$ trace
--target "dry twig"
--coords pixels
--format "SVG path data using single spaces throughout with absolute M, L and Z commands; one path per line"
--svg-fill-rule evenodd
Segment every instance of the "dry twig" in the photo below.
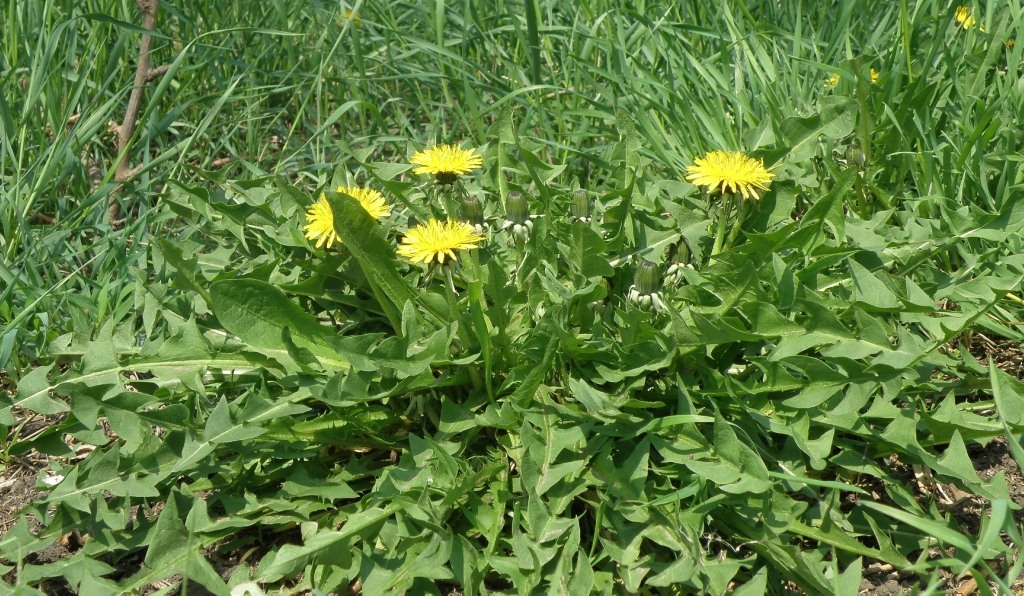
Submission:
M 108 221 L 112 228 L 118 228 L 125 222 L 121 217 L 118 196 L 120 190 L 126 182 L 137 174 L 140 168 L 131 168 L 127 153 L 129 143 L 134 133 L 138 117 L 141 111 L 143 92 L 147 83 L 167 72 L 169 66 L 165 65 L 155 68 L 150 68 L 150 53 L 152 38 L 151 34 L 143 34 L 140 41 L 139 55 L 134 83 L 123 120 L 120 125 L 110 122 L 109 130 L 116 135 L 116 147 L 119 160 L 117 166 L 114 179 L 117 184 L 109 199 L 108 206 Z M 150 32 L 154 29 L 159 0 L 136 0 L 136 6 L 143 15 L 143 28 Z

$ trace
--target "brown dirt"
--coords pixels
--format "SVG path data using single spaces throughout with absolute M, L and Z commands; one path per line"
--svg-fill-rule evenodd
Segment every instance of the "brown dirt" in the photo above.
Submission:
M 37 472 L 45 465 L 45 458 L 34 453 L 25 457 L 12 460 L 11 465 L 0 473 L 0 537 L 18 521 L 18 512 L 35 499 L 45 496 L 45 492 L 35 490 Z M 26 557 L 26 563 L 40 565 L 55 562 L 70 557 L 79 546 L 75 542 L 73 536 L 67 535 L 45 548 Z M 47 594 L 60 596 L 76 594 L 62 577 L 45 581 L 40 588 Z M 29 526 L 31 531 L 36 532 L 42 529 L 35 520 L 30 517 Z M 9 583 L 14 581 L 13 572 L 4 577 Z
M 980 333 L 972 333 L 967 343 L 970 352 L 981 364 L 986 365 L 990 357 L 997 367 L 1009 375 L 1024 381 L 1024 352 L 1020 343 L 1013 340 L 990 336 Z
M 35 500 L 46 496 L 46 492 L 35 489 L 41 471 L 47 468 L 50 457 L 31 450 L 23 455 L 12 455 L 6 465 L 0 469 L 0 538 L 18 521 L 20 511 Z M 26 563 L 40 565 L 60 561 L 69 557 L 80 547 L 69 533 L 45 548 L 26 557 Z M 30 440 L 37 434 L 47 429 L 61 420 L 62 416 L 46 417 L 22 411 L 25 417 L 19 421 L 19 425 L 8 439 L 10 444 Z M 40 587 L 47 594 L 60 596 L 76 594 L 64 578 L 54 578 L 44 582 Z M 42 529 L 35 519 L 29 517 L 29 529 L 34 533 Z M 3 578 L 10 583 L 14 580 L 13 571 Z
M 1024 523 L 1024 473 L 1010 452 L 1005 438 L 999 437 L 982 446 L 977 444 L 967 447 L 975 469 L 983 480 L 989 480 L 1000 472 L 1004 472 L 1011 500 L 1022 508 L 1011 512 L 1017 525 Z M 860 594 L 867 596 L 896 596 L 919 592 L 924 586 L 918 577 L 901 573 L 885 565 L 867 566 L 861 586 Z M 950 507 L 951 515 L 959 524 L 961 531 L 969 535 L 977 535 L 981 529 L 982 521 L 988 510 L 985 499 L 971 497 Z M 946 578 L 947 593 L 963 596 L 980 593 L 969 577 L 957 578 L 950 575 Z M 916 484 L 910 467 L 897 462 L 888 461 L 890 468 L 911 485 Z M 1024 595 L 1024 577 L 1013 584 L 1014 594 Z M 927 494 L 918 486 L 921 500 L 935 498 L 933 493 Z M 955 489 L 944 485 L 947 492 Z M 906 474 L 898 474 L 904 467 Z M 991 589 L 995 591 L 997 586 L 991 585 Z
M 17 513 L 27 504 L 45 493 L 35 490 L 35 470 L 29 469 L 12 460 L 11 465 L 0 473 L 0 535 L 6 534 L 7 530 L 17 522 Z

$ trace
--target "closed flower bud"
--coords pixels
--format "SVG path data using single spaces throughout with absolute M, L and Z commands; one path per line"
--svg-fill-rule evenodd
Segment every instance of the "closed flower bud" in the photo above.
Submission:
M 863 169 L 866 162 L 866 157 L 862 149 L 856 144 L 852 144 L 848 147 L 847 154 L 847 159 L 849 164 L 854 165 L 859 169 Z
M 590 213 L 591 206 L 590 199 L 586 191 L 582 189 L 577 189 L 572 194 L 572 201 L 570 207 L 571 221 L 581 221 L 588 224 L 591 220 Z
M 642 310 L 647 311 L 663 312 L 667 309 L 659 292 L 661 282 L 660 275 L 660 268 L 654 263 L 645 260 L 637 267 L 634 277 L 634 283 L 628 291 L 628 300 Z
M 660 274 L 659 267 L 654 263 L 644 260 L 638 267 L 635 273 L 634 280 L 634 285 L 637 291 L 641 296 L 653 294 L 659 290 Z
M 684 279 L 684 269 L 693 269 L 693 267 L 690 263 L 673 262 L 667 269 L 666 274 L 664 279 L 664 283 L 672 286 L 680 284 Z
M 530 216 L 528 203 L 526 199 L 520 192 L 513 191 L 508 194 L 506 201 L 506 217 L 512 224 L 523 225 L 528 221 Z
M 461 200 L 460 207 L 460 211 L 461 219 L 479 229 L 482 229 L 484 222 L 483 209 L 478 199 L 470 196 L 466 196 Z

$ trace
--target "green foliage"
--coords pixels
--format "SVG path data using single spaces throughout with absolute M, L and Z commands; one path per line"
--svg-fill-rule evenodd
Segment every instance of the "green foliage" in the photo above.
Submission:
M 866 564 L 880 561 L 934 583 L 948 570 L 1009 591 L 1021 564 L 1005 565 L 1022 542 L 1005 478 L 978 476 L 968 448 L 1002 436 L 1023 464 L 1024 384 L 971 356 L 966 338 L 978 331 L 1018 341 L 1024 213 L 1013 198 L 1022 181 L 1016 162 L 1019 49 L 1000 49 L 1021 20 L 1017 4 L 985 14 L 986 34 L 955 28 L 952 14 L 928 3 L 902 4 L 899 15 L 857 15 L 849 3 L 708 3 L 672 7 L 586 2 L 571 8 L 555 3 L 387 3 L 359 4 L 357 17 L 335 7 L 245 12 L 198 3 L 193 14 L 167 13 L 161 57 L 175 70 L 152 89 L 137 144 L 157 148 L 136 181 L 137 191 L 162 190 L 123 231 L 102 228 L 109 183 L 87 191 L 83 139 L 107 162 L 95 126 L 117 111 L 131 68 L 85 31 L 104 30 L 131 47 L 131 15 L 61 14 L 14 2 L 7 10 L 38 35 L 38 49 L 5 38 L 2 68 L 26 67 L 28 91 L 16 106 L 0 102 L 3 221 L 0 363 L 18 387 L 0 400 L 5 460 L 34 451 L 52 456 L 47 476 L 61 478 L 0 540 L 5 586 L 27 592 L 58 576 L 80 593 L 141 590 L 168 578 L 221 595 L 252 582 L 266 590 L 338 592 L 357 584 L 364 593 L 617 592 L 857 593 Z M 772 189 L 737 217 L 739 237 L 715 255 L 714 217 L 723 204 L 684 180 L 692 157 L 712 148 L 747 150 L 774 169 Z M 456 216 L 462 195 L 479 197 L 487 226 L 481 246 L 443 267 L 411 265 L 393 249 L 417 221 Z M 411 174 L 406 157 L 435 138 L 481 148 L 484 168 L 447 187 Z M 63 110 L 83 110 L 70 131 L 52 99 L 71 65 L 28 68 L 68 41 L 85 44 L 88 66 Z M 965 526 L 900 465 L 976 497 L 988 514 L 977 530 Z M 317 250 L 303 237 L 304 211 L 324 191 L 341 244 Z M 377 222 L 337 185 L 363 184 L 386 192 L 395 214 Z M 73 529 L 83 535 L 83 548 L 59 565 L 34 563 L 36 554 Z M 504 221 L 510 191 L 527 197 L 530 226 Z M 53 417 L 51 427 L 27 440 L 18 434 L 25 412 Z M 80 202 L 53 199 L 51 180 L 64 168 Z M 590 219 L 570 218 L 573 190 L 595 199 Z M 640 295 L 633 274 L 654 265 L 658 292 Z M 227 573 L 212 563 L 239 552 L 247 555 Z M 227 154 L 237 163 L 214 173 L 214 156 Z M 33 224 L 31 211 L 53 214 L 54 224 Z M 55 138 L 32 128 L 39 111 Z M 821 85 L 829 71 L 842 74 L 834 90 Z M 61 254 L 64 264 L 24 265 Z M 69 444 L 96 447 L 79 460 Z

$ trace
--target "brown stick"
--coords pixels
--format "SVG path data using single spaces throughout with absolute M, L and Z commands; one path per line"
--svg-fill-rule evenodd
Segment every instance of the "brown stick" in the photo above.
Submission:
M 30 219 L 37 220 L 47 224 L 52 224 L 56 223 L 56 219 L 48 215 L 41 213 L 36 212 L 30 214 Z
M 111 122 L 110 131 L 116 134 L 116 151 L 121 158 L 117 165 L 114 179 L 117 184 L 109 199 L 107 217 L 112 228 L 117 229 L 122 225 L 124 220 L 120 218 L 120 208 L 118 200 L 118 192 L 126 181 L 132 178 L 141 168 L 131 168 L 126 150 L 133 135 L 141 108 L 143 93 L 146 83 L 166 72 L 167 67 L 149 68 L 152 37 L 148 34 L 143 34 L 140 41 L 139 56 L 134 82 L 123 121 L 119 126 Z M 136 0 L 137 9 L 143 13 L 143 28 L 149 31 L 154 29 L 159 0 Z

